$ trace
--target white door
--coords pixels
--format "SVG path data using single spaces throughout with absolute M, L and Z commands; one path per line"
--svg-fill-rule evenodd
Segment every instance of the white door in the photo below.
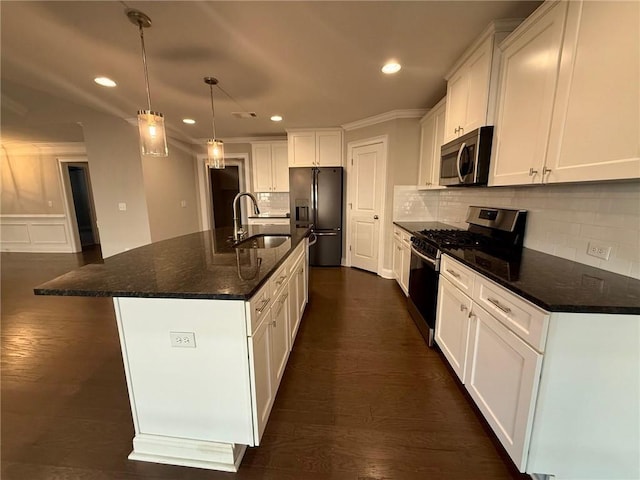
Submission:
M 379 250 L 380 240 L 379 236 L 382 213 L 382 200 L 384 184 L 383 172 L 384 168 L 384 148 L 382 143 L 373 144 L 355 147 L 352 151 L 352 160 L 350 194 L 351 201 L 350 220 L 350 234 L 351 266 L 377 273 L 378 269 Z

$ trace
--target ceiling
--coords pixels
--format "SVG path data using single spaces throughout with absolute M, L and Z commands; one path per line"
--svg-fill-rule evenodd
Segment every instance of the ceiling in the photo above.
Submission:
M 446 92 L 445 73 L 492 19 L 526 17 L 542 2 L 514 1 L 386 1 L 364 2 L 307 1 L 279 2 L 264 1 L 188 2 L 184 1 L 126 2 L 126 6 L 141 10 L 151 17 L 153 25 L 144 31 L 148 62 L 152 109 L 164 113 L 169 135 L 192 143 L 211 136 L 211 112 L 208 86 L 203 81 L 204 76 L 214 76 L 233 99 L 214 89 L 217 136 L 222 138 L 284 135 L 287 128 L 338 126 L 394 110 L 432 107 Z M 1 48 L 2 138 L 36 141 L 81 141 L 82 109 L 89 108 L 132 119 L 138 110 L 147 108 L 138 29 L 125 17 L 125 2 L 107 1 L 62 2 L 58 1 L 1 1 Z M 402 63 L 402 71 L 389 77 L 380 72 L 381 65 L 392 58 Z M 116 80 L 118 87 L 110 89 L 96 85 L 92 79 L 100 74 Z M 240 111 L 256 111 L 257 119 L 237 119 L 230 113 Z M 285 117 L 283 122 L 271 122 L 268 117 L 276 113 Z M 196 125 L 184 125 L 181 120 L 186 117 L 196 119 Z

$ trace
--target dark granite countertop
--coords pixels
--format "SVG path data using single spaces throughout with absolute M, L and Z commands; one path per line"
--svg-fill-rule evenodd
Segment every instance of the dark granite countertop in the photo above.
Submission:
M 290 218 L 290 217 L 289 213 L 260 213 L 262 214 L 255 215 L 251 215 L 247 218 L 254 219 L 286 219 Z
M 418 232 L 422 230 L 447 229 L 458 229 L 458 228 L 444 223 L 432 221 L 415 222 L 411 221 L 394 221 L 393 223 L 399 227 L 410 233 Z
M 262 233 L 292 235 L 283 244 L 274 248 L 256 249 L 233 248 L 229 239 L 232 234 L 232 228 L 216 229 L 182 236 L 139 247 L 108 258 L 101 263 L 89 264 L 36 287 L 33 292 L 39 295 L 170 298 L 246 300 L 250 298 L 309 233 L 309 228 L 296 228 L 291 230 L 289 225 L 250 225 L 244 227 L 249 236 Z
M 503 259 L 492 256 L 479 249 L 443 249 L 444 252 L 513 292 L 548 311 L 585 313 L 640 314 L 640 280 L 610 272 L 576 262 L 529 249 L 523 247 L 521 256 L 509 259 Z M 455 227 L 438 222 L 393 222 L 410 233 L 426 229 L 455 229 Z
M 552 312 L 640 314 L 640 280 L 635 279 L 523 247 L 521 256 L 507 260 L 494 257 L 481 250 L 473 249 L 445 249 L 444 252 L 492 280 L 546 310 Z

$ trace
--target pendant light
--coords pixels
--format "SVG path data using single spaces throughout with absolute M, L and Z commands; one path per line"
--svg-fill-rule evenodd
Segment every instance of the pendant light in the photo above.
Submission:
M 224 149 L 223 141 L 216 139 L 215 122 L 215 116 L 213 96 L 213 86 L 218 84 L 218 80 L 213 77 L 204 77 L 204 82 L 210 86 L 210 93 L 212 116 L 213 137 L 207 140 L 207 158 L 206 162 L 209 167 L 216 169 L 225 169 Z
M 166 140 L 164 120 L 162 113 L 156 112 L 151 109 L 150 91 L 149 85 L 143 29 L 151 27 L 151 19 L 145 14 L 139 10 L 128 8 L 125 12 L 130 21 L 134 24 L 138 26 L 140 35 L 142 50 L 142 57 L 144 72 L 148 110 L 138 110 L 138 121 L 140 140 L 140 144 L 142 155 L 151 156 L 164 157 L 168 156 L 168 152 Z

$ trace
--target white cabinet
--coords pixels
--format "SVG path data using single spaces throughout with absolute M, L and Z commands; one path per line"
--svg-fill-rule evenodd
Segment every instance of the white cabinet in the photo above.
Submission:
M 469 346 L 467 352 L 467 365 L 464 382 L 466 389 L 519 470 L 524 472 L 531 433 L 536 396 L 543 356 L 528 345 L 482 308 L 474 304 L 470 319 Z
M 515 464 L 521 471 L 525 470 L 543 357 L 542 353 L 548 329 L 549 314 L 449 257 L 443 255 L 437 305 L 436 340 L 444 355 Z
M 493 114 L 495 107 L 495 91 L 497 87 L 497 68 L 500 57 L 497 45 L 519 22 L 515 21 L 494 21 L 483 33 L 478 39 L 465 53 L 446 77 L 447 83 L 446 111 L 444 137 L 444 144 L 481 126 L 493 123 Z
M 343 162 L 342 133 L 342 129 L 319 129 L 315 130 L 294 130 L 288 131 L 288 167 L 294 167 L 317 166 L 342 166 Z
M 435 340 L 454 371 L 462 382 L 465 375 L 467 348 L 469 333 L 469 313 L 471 309 L 471 299 L 464 294 L 446 279 L 441 276 L 438 289 L 437 311 L 435 335 Z
M 288 192 L 289 186 L 287 142 L 257 142 L 252 144 L 253 183 L 255 192 Z
M 303 254 L 295 264 L 291 271 L 291 278 L 289 284 L 289 292 L 290 310 L 289 314 L 290 318 L 289 330 L 290 340 L 290 348 L 292 349 L 297 332 L 299 328 L 304 311 L 307 302 L 306 259 Z
M 394 277 L 406 295 L 408 295 L 408 287 L 410 268 L 411 255 L 410 246 L 410 234 L 400 227 L 394 226 L 393 235 L 393 245 L 392 268 Z
M 502 43 L 504 61 L 502 65 L 490 185 L 506 185 L 623 179 L 640 177 L 640 29 L 640 4 L 636 2 L 589 2 L 575 1 L 544 4 Z
M 284 287 L 275 299 L 271 309 L 272 348 L 273 381 L 275 385 L 279 385 L 284 372 L 290 350 L 290 333 L 289 324 L 290 320 L 289 301 L 288 302 L 289 292 L 288 283 L 285 283 Z
M 273 332 L 271 326 L 270 309 L 265 314 L 264 320 L 250 338 L 249 349 L 249 360 L 251 367 L 251 390 L 253 398 L 252 404 L 254 423 L 254 444 L 258 445 L 267 423 L 275 397 L 273 366 L 272 341 Z
M 439 185 L 441 157 L 441 147 L 444 142 L 445 116 L 446 108 L 446 98 L 444 98 L 423 117 L 421 121 L 421 143 L 419 173 L 419 187 L 423 188 L 432 189 L 444 188 Z

